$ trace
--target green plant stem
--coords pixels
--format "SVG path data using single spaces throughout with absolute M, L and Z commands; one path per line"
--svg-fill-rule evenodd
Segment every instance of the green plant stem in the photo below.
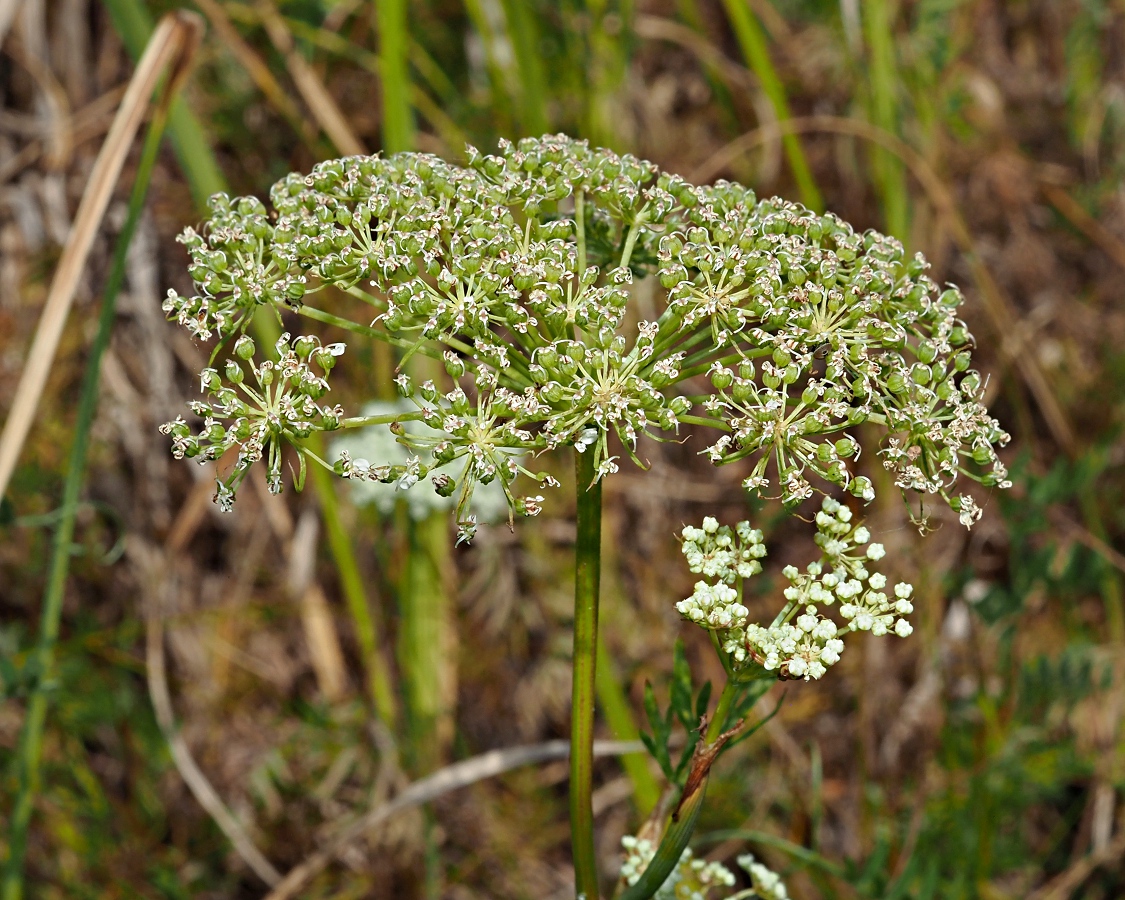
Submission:
M 380 70 L 382 86 L 383 120 L 383 150 L 387 153 L 405 152 L 413 148 L 415 127 L 410 99 L 410 85 L 408 63 L 409 43 L 407 21 L 407 0 L 376 0 L 376 12 L 380 43 Z
M 592 788 L 594 713 L 595 700 L 598 611 L 600 585 L 602 484 L 595 481 L 594 453 L 576 453 L 577 531 L 575 555 L 575 588 L 571 741 L 569 800 L 576 893 L 587 900 L 595 900 L 599 897 L 593 827 Z
M 726 722 L 729 716 L 731 707 L 737 695 L 741 685 L 732 679 L 728 679 L 721 693 L 714 713 L 710 720 L 703 741 L 708 744 L 714 742 L 725 729 Z
M 692 794 L 682 798 L 675 814 L 668 826 L 653 858 L 637 882 L 627 888 L 618 896 L 617 900 L 648 900 L 660 889 L 677 865 L 695 829 L 702 806 L 707 784 L 707 777 Z
M 784 87 L 770 57 L 765 35 L 747 0 L 722 0 L 747 64 L 757 77 L 780 122 L 788 121 L 792 117 Z M 786 134 L 781 140 L 803 203 L 812 210 L 820 212 L 824 209 L 823 199 L 813 176 L 799 139 L 795 134 Z
M 894 40 L 888 0 L 863 0 L 863 18 L 870 55 L 870 76 L 872 108 L 874 123 L 891 134 L 898 134 L 897 92 L 899 80 L 896 72 Z M 903 164 L 899 158 L 879 146 L 873 149 L 876 181 L 883 203 L 887 232 L 905 242 L 908 236 L 909 225 L 906 182 Z
M 69 458 L 61 512 L 53 543 L 49 574 L 42 607 L 39 638 L 29 665 L 34 666 L 35 679 L 19 744 L 17 766 L 19 777 L 18 795 L 8 823 L 9 852 L 1 894 L 4 900 L 19 900 L 23 895 L 23 877 L 29 827 L 35 799 L 39 791 L 43 738 L 54 664 L 54 652 L 59 632 L 77 511 L 84 479 L 92 424 L 96 413 L 101 362 L 110 340 L 115 316 L 117 296 L 124 280 L 127 252 L 141 214 L 168 114 L 167 105 L 162 103 L 156 110 L 146 136 L 124 223 L 115 247 L 111 270 L 106 285 L 96 333 L 83 377 L 73 444 Z
M 661 887 L 678 864 L 696 826 L 709 779 L 709 770 L 696 785 L 690 779 L 653 858 L 637 882 L 624 890 L 617 900 L 649 900 Z M 703 747 L 714 743 L 722 734 L 732 706 L 741 687 L 732 679 L 728 679 L 722 691 L 715 711 L 702 742 Z
M 327 539 L 337 568 L 342 592 L 363 656 L 373 708 L 380 719 L 393 731 L 398 717 L 398 708 L 389 666 L 381 649 L 378 637 L 379 630 L 372 614 L 363 580 L 348 533 L 341 518 L 332 475 L 319 465 L 311 467 L 313 486 L 319 501 Z M 319 452 L 319 446 L 313 446 L 314 452 Z

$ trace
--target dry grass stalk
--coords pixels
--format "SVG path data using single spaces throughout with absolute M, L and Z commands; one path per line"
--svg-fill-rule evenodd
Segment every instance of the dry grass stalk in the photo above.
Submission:
M 300 53 L 287 26 L 273 4 L 265 0 L 258 7 L 265 29 L 275 47 L 285 58 L 290 75 L 314 117 L 340 153 L 344 155 L 365 155 L 367 151 L 352 130 L 346 118 L 318 75 Z
M 232 55 L 245 70 L 266 99 L 290 125 L 310 148 L 315 148 L 317 137 L 312 127 L 298 106 L 277 80 L 264 60 L 241 36 L 221 5 L 215 0 L 197 0 L 197 4 L 207 17 L 215 31 Z
M 1045 197 L 1057 211 L 1096 245 L 1121 268 L 1125 270 L 1125 242 L 1112 233 L 1100 222 L 1088 213 L 1085 208 L 1060 186 L 1044 181 L 1040 186 Z
M 34 418 L 82 272 L 134 138 L 149 108 L 153 93 L 161 79 L 168 73 L 176 73 L 193 54 L 202 33 L 202 21 L 196 14 L 180 11 L 162 19 L 139 63 L 94 166 L 51 285 L 27 360 L 14 394 L 14 401 L 0 438 L 0 497 L 5 492 Z
M 167 677 L 164 649 L 163 611 L 166 596 L 178 583 L 171 573 L 171 560 L 185 548 L 204 518 L 211 492 L 210 482 L 202 479 L 189 496 L 174 524 L 162 551 L 131 535 L 127 545 L 127 554 L 133 561 L 139 580 L 145 589 L 146 649 L 147 683 L 157 722 L 168 745 L 176 768 L 196 799 L 230 841 L 238 854 L 263 881 L 272 887 L 281 881 L 281 875 L 257 847 L 244 828 L 226 806 L 196 762 L 176 724 Z
M 411 784 L 389 802 L 377 806 L 344 828 L 322 848 L 293 868 L 264 900 L 288 900 L 293 897 L 352 843 L 368 831 L 397 813 L 432 801 L 445 794 L 520 767 L 569 757 L 569 741 L 555 740 L 537 744 L 492 750 L 450 765 Z M 620 755 L 639 752 L 644 746 L 638 741 L 595 741 L 594 756 Z

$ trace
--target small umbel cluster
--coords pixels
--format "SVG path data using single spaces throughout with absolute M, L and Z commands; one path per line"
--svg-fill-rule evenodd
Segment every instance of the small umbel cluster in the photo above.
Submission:
M 163 308 L 200 340 L 238 341 L 261 305 L 295 314 L 399 347 L 403 364 L 417 353 L 443 361 L 446 377 L 416 385 L 403 375 L 399 390 L 445 439 L 422 443 L 405 430 L 399 438 L 418 454 L 412 477 L 458 497 L 457 517 L 470 533 L 473 485 L 497 478 L 514 513 L 535 514 L 540 501 L 515 495 L 512 482 L 523 474 L 542 487 L 550 481 L 512 461 L 560 446 L 593 454 L 597 479 L 617 471 L 620 454 L 642 465 L 638 443 L 643 435 L 665 441 L 687 424 L 719 432 L 705 452 L 716 465 L 748 460 L 747 490 L 774 493 L 793 505 L 830 486 L 870 501 L 873 484 L 853 469 L 861 447 L 849 430 L 868 422 L 884 430 L 883 459 L 900 489 L 943 497 L 968 525 L 980 514 L 970 497 L 954 490 L 961 474 L 990 485 L 1005 485 L 1008 477 L 994 450 L 1008 438 L 981 404 L 982 377 L 971 368 L 972 337 L 957 315 L 961 294 L 933 283 L 921 256 L 907 257 L 900 242 L 777 198 L 759 201 L 751 190 L 729 182 L 696 187 L 646 161 L 557 135 L 502 144 L 496 156 L 468 147 L 464 167 L 424 154 L 353 157 L 321 163 L 308 175 L 290 174 L 271 189 L 272 214 L 255 198 L 214 197 L 210 221 L 183 234 L 197 291 L 187 298 L 170 291 Z M 303 432 L 361 425 L 302 405 L 293 421 L 267 412 L 257 418 L 219 402 L 203 412 L 202 459 L 225 440 L 207 436 L 249 421 L 254 437 L 240 460 L 291 442 L 304 462 Z M 329 287 L 346 292 L 370 310 L 360 323 L 316 305 L 333 297 Z M 185 456 L 195 447 L 177 421 L 169 429 Z M 276 400 L 258 391 L 251 405 L 272 411 Z M 227 504 L 238 479 L 219 495 Z M 280 357 L 250 366 L 282 365 Z
M 742 603 L 745 580 L 763 571 L 759 560 L 766 555 L 761 532 L 740 521 L 734 529 L 720 525 L 712 516 L 704 519 L 701 529 L 689 525 L 682 530 L 682 550 L 691 571 L 710 580 L 696 582 L 693 594 L 676 605 L 683 617 L 713 632 L 729 666 L 741 677 L 778 677 L 782 679 L 820 679 L 831 665 L 839 661 L 848 632 L 865 631 L 877 636 L 893 633 L 904 638 L 914 631 L 906 616 L 913 612 L 911 584 L 898 582 L 888 596 L 888 578 L 870 567 L 885 556 L 883 544 L 873 543 L 867 527 L 854 520 L 850 507 L 826 496 L 816 517 L 816 542 L 822 557 L 808 565 L 803 573 L 791 564 L 782 571 L 790 585 L 783 591 L 786 604 L 767 627 L 749 621 L 749 609 Z M 836 606 L 841 624 L 826 613 Z
M 723 863 L 696 858 L 689 848 L 685 848 L 677 866 L 673 869 L 664 883 L 653 896 L 653 900 L 721 900 L 716 891 L 733 888 L 736 883 L 736 875 Z M 750 878 L 751 888 L 731 894 L 723 892 L 727 900 L 789 900 L 787 889 L 780 876 L 755 859 L 752 854 L 742 854 L 736 861 Z M 627 886 L 637 882 L 656 853 L 656 847 L 650 840 L 627 835 L 622 838 L 622 846 L 626 853 L 619 876 Z

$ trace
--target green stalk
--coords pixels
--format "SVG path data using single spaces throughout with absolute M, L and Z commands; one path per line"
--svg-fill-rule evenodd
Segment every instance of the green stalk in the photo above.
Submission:
M 376 4 L 377 23 L 380 40 L 380 60 L 383 112 L 383 150 L 387 153 L 404 152 L 413 149 L 415 127 L 410 99 L 410 83 L 408 65 L 409 41 L 407 23 L 407 0 L 379 0 Z
M 106 285 L 96 333 L 82 382 L 74 439 L 69 460 L 58 527 L 55 533 L 47 585 L 45 590 L 38 641 L 29 665 L 34 667 L 35 682 L 19 744 L 17 766 L 19 781 L 18 795 L 9 820 L 9 853 L 0 896 L 5 900 L 19 900 L 23 895 L 23 877 L 29 827 L 35 799 L 40 787 L 40 769 L 50 685 L 54 668 L 54 651 L 58 637 L 77 511 L 83 485 L 93 420 L 96 414 L 101 361 L 110 341 L 115 316 L 116 300 L 124 279 L 127 252 L 141 214 L 168 115 L 167 105 L 163 103 L 157 107 L 146 135 L 125 221 L 115 247 L 111 270 Z
M 784 87 L 770 57 L 765 35 L 747 0 L 722 0 L 747 63 L 759 80 L 779 122 L 785 122 L 792 118 Z M 820 212 L 824 209 L 823 199 L 811 171 L 797 134 L 786 134 L 781 140 L 803 203 L 812 210 Z
M 599 897 L 593 827 L 592 792 L 593 746 L 599 590 L 600 586 L 602 484 L 595 481 L 594 452 L 576 453 L 577 531 L 575 555 L 575 588 L 571 743 L 569 799 L 576 892 L 579 897 L 594 900 Z
M 870 54 L 870 80 L 874 123 L 891 134 L 898 134 L 897 109 L 897 78 L 891 16 L 887 0 L 864 0 L 863 17 Z M 879 147 L 874 147 L 873 152 L 876 180 L 882 199 L 888 232 L 903 241 L 907 240 L 909 227 L 908 198 L 903 164 L 898 157 Z
M 409 551 L 405 560 L 400 586 L 401 620 L 399 643 L 400 662 L 407 694 L 414 768 L 419 774 L 431 772 L 441 764 L 444 740 L 448 737 L 448 730 L 440 727 L 451 711 L 448 692 L 453 661 L 450 657 L 450 646 L 454 640 L 451 603 L 443 574 L 449 564 L 448 515 L 440 510 L 419 521 L 410 523 Z
M 169 136 L 181 168 L 188 181 L 192 196 L 197 206 L 202 209 L 212 194 L 227 191 L 227 184 L 199 121 L 179 97 L 172 101 L 168 117 Z M 142 0 L 104 0 L 113 26 L 134 62 L 141 56 L 154 29 L 153 21 Z

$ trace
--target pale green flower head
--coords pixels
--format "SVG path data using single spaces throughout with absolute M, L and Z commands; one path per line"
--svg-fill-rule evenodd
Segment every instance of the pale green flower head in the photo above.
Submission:
M 971 366 L 972 337 L 957 315 L 961 294 L 933 283 L 922 256 L 907 257 L 900 242 L 777 198 L 762 200 L 737 183 L 694 186 L 646 161 L 557 135 L 502 144 L 496 156 L 467 147 L 465 167 L 425 154 L 355 157 L 321 163 L 308 175 L 290 174 L 271 189 L 272 214 L 257 199 L 214 197 L 210 221 L 184 234 L 197 291 L 191 298 L 169 293 L 164 309 L 200 339 L 238 337 L 261 305 L 345 328 L 350 339 L 382 340 L 401 349 L 403 362 L 419 354 L 443 361 L 447 376 L 419 385 L 400 375 L 399 390 L 415 407 L 402 418 L 423 420 L 441 439 L 410 438 L 417 457 L 408 464 L 370 459 L 378 480 L 417 479 L 453 497 L 463 536 L 471 534 L 475 486 L 498 481 L 511 513 L 535 514 L 540 490 L 554 481 L 515 462 L 561 446 L 592 454 L 597 479 L 615 473 L 623 455 L 644 466 L 642 439 L 675 440 L 683 425 L 713 428 L 717 436 L 702 450 L 717 466 L 747 461 L 746 490 L 778 497 L 794 507 L 816 491 L 843 490 L 868 503 L 875 495 L 871 481 L 854 471 L 863 436 L 882 430 L 883 442 L 873 447 L 903 492 L 940 496 L 971 526 L 980 510 L 955 484 L 962 475 L 999 487 L 1009 482 L 995 451 L 1008 437 L 980 403 L 984 380 Z M 271 452 L 285 441 L 310 458 L 299 432 L 362 427 L 367 421 L 305 408 L 298 410 L 300 429 L 270 420 L 258 437 Z M 330 311 L 326 286 L 345 291 L 370 310 L 358 323 Z M 242 408 L 222 405 L 198 413 L 206 429 L 241 427 Z M 642 278 L 658 289 L 656 319 L 649 321 L 635 308 L 634 287 Z M 175 423 L 173 436 L 186 456 L 194 447 L 186 423 Z M 232 498 L 238 479 L 223 486 L 224 502 Z M 345 461 L 323 461 L 350 475 Z M 532 494 L 517 492 L 519 475 Z

